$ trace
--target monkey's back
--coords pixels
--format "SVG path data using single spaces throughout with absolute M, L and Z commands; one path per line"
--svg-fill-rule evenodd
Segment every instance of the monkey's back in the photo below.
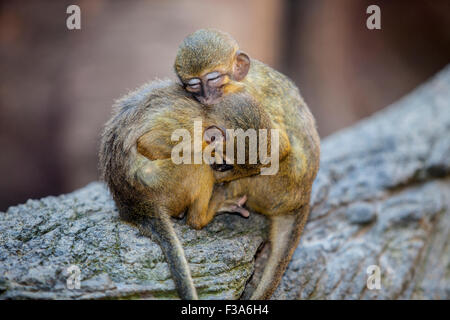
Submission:
M 106 182 L 109 188 L 122 216 L 132 215 L 137 211 L 152 211 L 155 201 L 163 204 L 172 210 L 180 210 L 187 205 L 199 191 L 191 186 L 200 185 L 189 180 L 201 178 L 208 174 L 209 167 L 202 165 L 176 165 L 171 160 L 171 149 L 178 143 L 171 140 L 172 130 L 183 128 L 191 131 L 193 126 L 193 117 L 201 117 L 201 108 L 186 97 L 184 90 L 177 84 L 171 81 L 154 81 L 141 87 L 118 100 L 113 107 L 113 114 L 111 118 L 106 124 L 103 132 L 101 141 L 99 165 L 102 179 Z M 157 149 L 154 153 L 159 155 L 158 159 L 149 159 L 141 154 L 137 149 L 138 139 L 150 131 L 153 141 L 148 142 Z M 174 199 L 173 194 L 175 189 L 180 196 Z M 143 183 L 142 178 L 147 178 L 147 184 Z

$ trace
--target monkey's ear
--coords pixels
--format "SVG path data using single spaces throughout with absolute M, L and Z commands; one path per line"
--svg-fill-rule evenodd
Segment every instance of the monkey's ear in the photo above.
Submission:
M 239 81 L 243 80 L 247 74 L 249 70 L 250 66 L 250 59 L 248 55 L 243 52 L 237 50 L 234 66 L 233 74 L 234 80 Z

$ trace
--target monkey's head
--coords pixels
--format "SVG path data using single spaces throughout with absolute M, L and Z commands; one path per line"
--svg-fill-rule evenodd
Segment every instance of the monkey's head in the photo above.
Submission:
M 209 105 L 217 103 L 220 97 L 229 92 L 234 92 L 240 87 L 237 83 L 245 78 L 250 68 L 250 60 L 249 56 L 240 50 L 236 41 L 229 34 L 213 29 L 201 29 L 186 37 L 183 41 L 178 50 L 174 65 L 175 71 L 186 91 L 190 92 L 202 104 Z

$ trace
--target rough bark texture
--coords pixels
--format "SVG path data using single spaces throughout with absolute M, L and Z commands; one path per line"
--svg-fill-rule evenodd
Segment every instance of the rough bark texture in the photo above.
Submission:
M 348 129 L 323 140 L 321 168 L 313 189 L 312 212 L 301 242 L 274 297 L 280 299 L 450 299 L 450 66 L 432 80 L 392 106 Z M 84 299 L 113 297 L 136 298 L 175 298 L 174 286 L 158 245 L 139 234 L 135 228 L 120 221 L 113 202 L 102 183 L 93 183 L 71 194 L 29 201 L 25 204 L 9 208 L 6 213 L 0 213 L 0 298 L 80 298 Z M 190 230 L 183 222 L 176 222 L 176 229 L 182 241 L 201 298 L 239 298 L 253 272 L 255 256 L 264 257 L 257 252 L 267 233 L 267 223 L 263 217 L 254 213 L 248 221 L 236 216 L 219 216 L 203 231 Z M 66 289 L 67 269 L 72 263 L 81 269 L 81 289 Z M 381 272 L 381 290 L 367 289 L 367 267 L 377 265 Z M 257 262 L 256 273 L 261 269 Z

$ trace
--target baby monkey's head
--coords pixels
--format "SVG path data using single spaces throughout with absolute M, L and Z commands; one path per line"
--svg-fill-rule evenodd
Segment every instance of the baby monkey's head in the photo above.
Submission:
M 179 48 L 177 54 L 174 67 L 176 73 L 186 90 L 192 94 L 201 103 L 207 105 L 215 104 L 224 93 L 232 92 L 236 91 L 239 86 L 235 83 L 244 79 L 248 72 L 250 67 L 250 59 L 247 54 L 240 51 L 237 43 L 229 34 L 213 29 L 202 29 L 193 33 L 185 38 Z

